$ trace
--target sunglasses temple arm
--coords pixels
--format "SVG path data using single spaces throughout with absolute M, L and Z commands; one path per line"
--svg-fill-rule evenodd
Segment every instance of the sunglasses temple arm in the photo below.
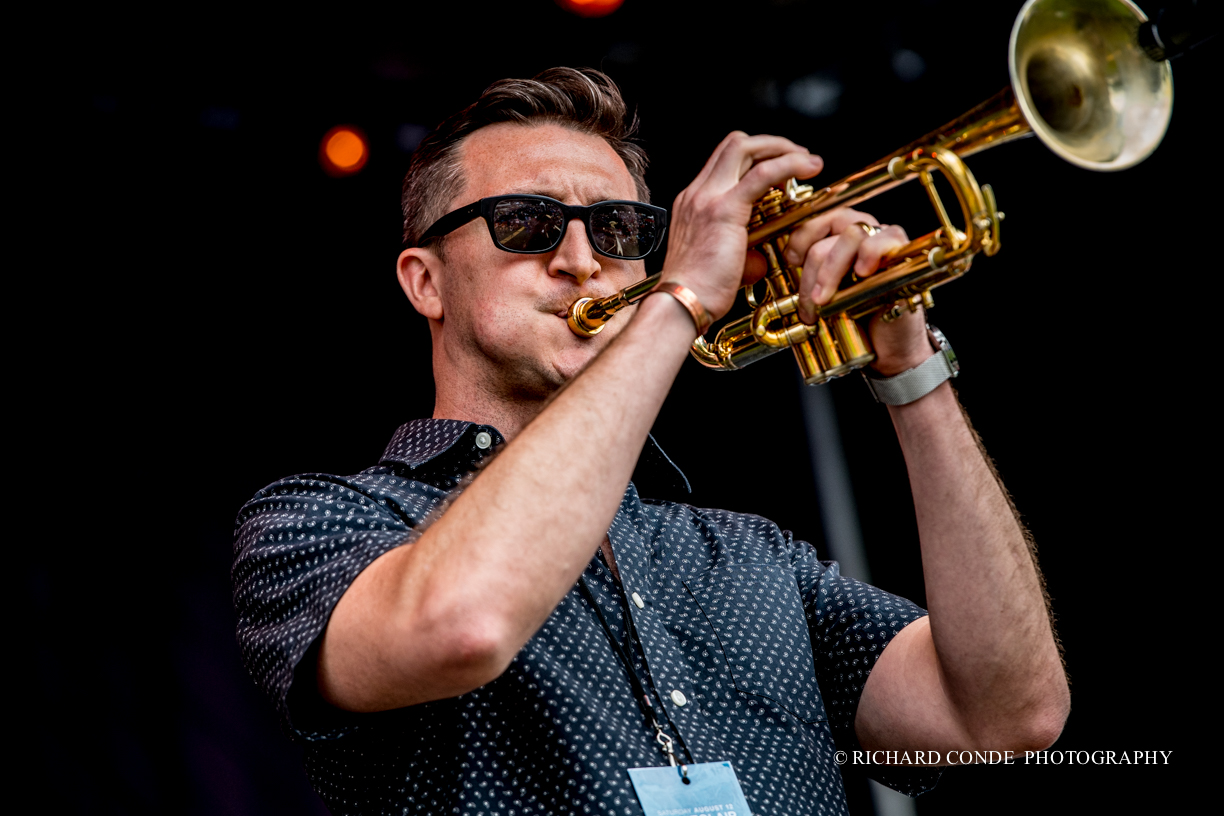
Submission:
M 661 273 L 646 278 L 614 294 L 600 299 L 582 298 L 571 305 L 567 319 L 570 328 L 578 335 L 589 337 L 598 334 L 606 323 L 619 311 L 644 299 L 658 284 L 662 277 Z

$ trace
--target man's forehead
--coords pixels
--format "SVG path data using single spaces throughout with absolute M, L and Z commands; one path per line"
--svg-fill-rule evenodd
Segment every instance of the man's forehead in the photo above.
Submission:
M 529 125 L 502 123 L 480 129 L 467 138 L 463 146 L 462 157 L 466 186 L 464 199 L 473 200 L 489 196 L 516 192 L 545 194 L 564 199 L 573 197 L 591 201 L 610 198 L 637 198 L 635 185 L 623 161 L 602 137 L 553 124 Z

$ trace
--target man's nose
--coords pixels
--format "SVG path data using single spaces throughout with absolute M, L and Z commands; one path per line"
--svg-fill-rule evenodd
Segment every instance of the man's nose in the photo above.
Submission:
M 588 279 L 600 271 L 601 267 L 589 242 L 584 223 L 579 219 L 573 219 L 568 223 L 565 235 L 561 243 L 554 252 L 548 270 L 550 275 L 570 275 L 580 287 Z

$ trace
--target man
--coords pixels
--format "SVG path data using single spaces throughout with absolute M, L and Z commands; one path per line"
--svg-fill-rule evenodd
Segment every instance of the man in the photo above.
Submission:
M 1037 572 L 1022 529 L 946 382 L 891 412 L 911 475 L 930 611 L 850 580 L 766 520 L 641 497 L 638 476 L 672 468 L 647 433 L 700 326 L 726 313 L 742 280 L 761 275 L 761 258 L 745 249 L 751 204 L 771 186 L 820 172 L 822 160 L 782 137 L 730 134 L 671 208 L 664 279 L 670 284 L 592 338 L 577 338 L 565 324 L 566 308 L 579 297 L 608 295 L 645 276 L 641 259 L 661 238 L 663 215 L 645 203 L 644 156 L 630 141 L 620 94 L 603 74 L 555 68 L 530 81 L 503 81 L 442 125 L 419 149 L 405 183 L 405 239 L 397 275 L 413 306 L 430 321 L 437 398 L 434 416 L 400 428 L 379 465 L 353 477 L 310 475 L 283 480 L 260 492 L 240 513 L 234 574 L 240 641 L 249 670 L 276 700 L 287 730 L 306 744 L 308 773 L 334 812 L 487 813 L 650 812 L 628 769 L 729 761 L 753 813 L 839 813 L 846 807 L 834 750 L 1020 750 L 1050 745 L 1062 729 L 1070 699 Z M 877 228 L 871 215 L 845 210 L 814 218 L 793 233 L 787 259 L 804 267 L 801 314 L 809 319 L 846 273 L 871 274 L 883 254 L 908 240 L 899 227 Z M 871 325 L 876 377 L 893 377 L 923 364 L 933 353 L 921 313 Z M 911 794 L 932 785 L 931 773 L 893 771 L 882 778 Z

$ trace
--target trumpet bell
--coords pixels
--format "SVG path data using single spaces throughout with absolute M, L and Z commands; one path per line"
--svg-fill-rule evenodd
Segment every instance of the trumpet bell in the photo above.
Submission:
M 1013 26 L 1009 51 L 1009 71 L 1020 109 L 1035 134 L 1057 155 L 1083 168 L 1108 171 L 1124 169 L 1137 164 L 1154 151 L 1167 129 L 1172 109 L 1172 76 L 1169 61 L 1152 61 L 1137 43 L 1137 31 L 1147 17 L 1129 0 L 1028 0 Z

